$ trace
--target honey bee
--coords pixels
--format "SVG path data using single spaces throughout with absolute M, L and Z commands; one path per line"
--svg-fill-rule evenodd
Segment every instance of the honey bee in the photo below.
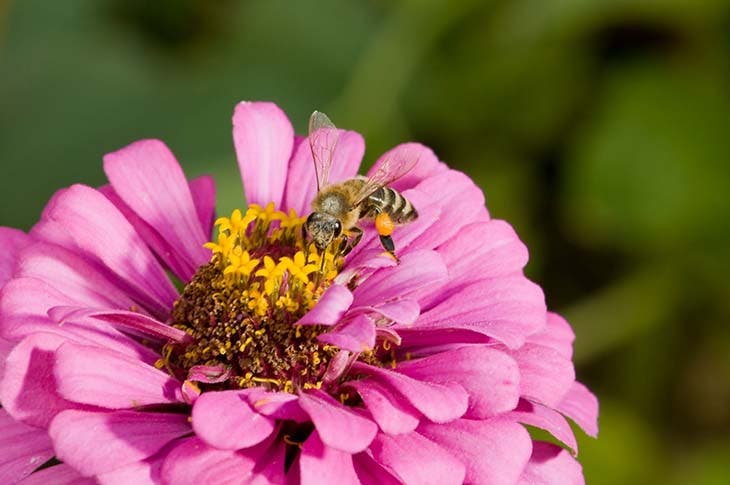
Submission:
M 325 114 L 316 111 L 310 116 L 309 127 L 309 141 L 313 156 L 318 192 L 312 203 L 312 212 L 308 217 L 303 227 L 303 231 L 309 234 L 318 250 L 322 251 L 338 239 L 341 244 L 340 250 L 344 256 L 358 244 L 364 232 L 357 225 L 360 220 L 373 219 L 383 248 L 397 261 L 394 242 L 391 236 L 396 225 L 405 224 L 418 218 L 418 212 L 408 199 L 394 189 L 387 186 L 410 171 L 416 165 L 418 158 L 417 154 L 402 150 L 384 161 L 370 177 L 358 177 L 330 184 L 329 177 L 333 156 L 339 136 L 339 131 Z

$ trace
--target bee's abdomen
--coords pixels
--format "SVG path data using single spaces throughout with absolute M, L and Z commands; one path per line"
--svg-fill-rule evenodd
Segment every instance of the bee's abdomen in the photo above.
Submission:
M 380 187 L 367 198 L 367 206 L 366 217 L 373 217 L 382 212 L 386 212 L 391 217 L 395 223 L 407 223 L 417 218 L 418 214 L 416 210 L 409 200 L 397 191 L 388 187 Z

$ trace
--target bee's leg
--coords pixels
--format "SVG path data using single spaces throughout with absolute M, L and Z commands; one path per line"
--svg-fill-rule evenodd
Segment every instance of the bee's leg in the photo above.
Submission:
M 379 238 L 382 246 L 387 252 L 397 263 L 401 260 L 396 256 L 395 251 L 395 247 L 393 239 L 390 235 L 385 236 L 380 234 Z
M 345 256 L 350 253 L 353 248 L 359 243 L 363 236 L 363 232 L 360 228 L 355 226 L 349 231 L 354 234 L 354 238 L 350 239 L 346 237 L 343 241 L 342 250 L 342 256 Z
M 395 223 L 387 212 L 381 212 L 376 216 L 375 221 L 376 229 L 380 237 L 381 246 L 397 261 L 399 261 L 395 253 L 395 247 L 391 235 L 395 226 Z

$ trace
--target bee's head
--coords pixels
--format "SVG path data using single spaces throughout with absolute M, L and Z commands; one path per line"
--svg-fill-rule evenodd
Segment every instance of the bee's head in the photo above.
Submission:
M 328 247 L 331 242 L 342 233 L 342 224 L 337 218 L 328 214 L 317 212 L 312 212 L 306 220 L 305 227 L 308 234 L 309 234 L 318 250 L 321 251 Z

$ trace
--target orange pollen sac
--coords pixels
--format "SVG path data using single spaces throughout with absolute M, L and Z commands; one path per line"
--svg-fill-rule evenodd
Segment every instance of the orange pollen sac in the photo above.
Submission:
M 385 212 L 381 212 L 375 219 L 375 224 L 377 232 L 381 236 L 387 236 L 391 235 L 394 229 L 395 224 L 389 215 Z

